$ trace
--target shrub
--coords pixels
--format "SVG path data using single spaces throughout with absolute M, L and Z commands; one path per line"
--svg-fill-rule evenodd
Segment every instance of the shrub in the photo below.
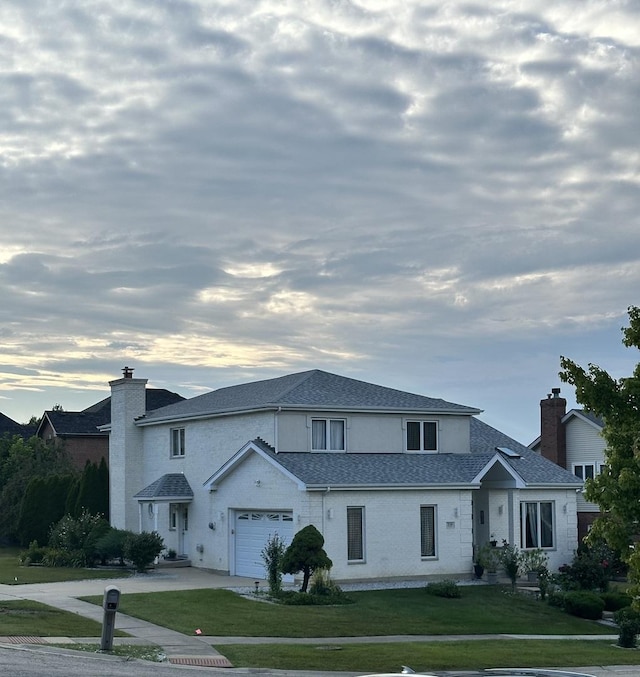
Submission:
M 560 569 L 559 581 L 563 588 L 567 590 L 599 590 L 603 592 L 607 590 L 609 581 L 612 575 L 612 570 L 606 553 L 610 551 L 604 549 L 606 545 L 592 548 L 583 546 L 578 551 L 570 565 L 563 565 Z
M 46 553 L 46 548 L 39 546 L 37 541 L 33 540 L 29 545 L 28 549 L 20 553 L 19 558 L 20 565 L 26 565 L 42 563 L 42 561 Z
M 124 542 L 124 555 L 126 559 L 130 560 L 135 567 L 137 572 L 142 573 L 148 568 L 159 555 L 164 547 L 164 542 L 161 536 L 156 532 L 144 532 L 137 534 L 133 533 L 129 533 Z
M 85 560 L 84 553 L 79 550 L 69 550 L 50 547 L 46 549 L 42 559 L 42 565 L 49 567 L 70 567 L 79 568 L 85 566 Z
M 588 591 L 571 591 L 566 593 L 564 600 L 564 609 L 570 614 L 582 618 L 593 620 L 599 620 L 602 616 L 605 604 L 601 597 L 596 593 Z
M 521 554 L 517 548 L 503 540 L 503 545 L 500 552 L 499 559 L 501 564 L 504 569 L 507 576 L 511 580 L 512 590 L 515 590 L 517 580 L 521 566 L 522 558 Z
M 277 533 L 272 536 L 270 535 L 268 540 L 265 546 L 261 552 L 261 556 L 265 564 L 269 586 L 270 594 L 276 597 L 282 588 L 282 577 L 281 564 L 286 548 L 286 544 Z
M 461 598 L 461 592 L 456 582 L 452 580 L 443 580 L 435 582 L 428 583 L 426 587 L 426 592 L 429 594 L 445 598 Z
M 330 577 L 329 571 L 322 569 L 317 569 L 312 576 L 309 592 L 310 596 L 317 596 L 327 598 L 331 598 L 331 603 L 344 603 L 340 600 L 345 597 L 342 589 Z
M 277 600 L 284 605 L 330 605 L 349 604 L 353 602 L 350 598 L 345 595 L 338 587 L 332 594 L 314 594 L 306 593 L 290 590 L 281 591 L 277 597 Z
M 132 532 L 125 530 L 111 528 L 96 541 L 95 548 L 96 553 L 102 564 L 106 564 L 111 560 L 119 560 L 120 565 L 124 565 L 124 544 L 126 539 Z
M 564 609 L 565 607 L 565 598 L 568 593 L 566 591 L 555 589 L 548 592 L 548 604 L 553 607 Z
M 49 546 L 54 549 L 67 551 L 75 554 L 74 560 L 79 563 L 74 566 L 91 566 L 98 558 L 96 551 L 96 545 L 98 541 L 110 528 L 109 524 L 104 519 L 97 515 L 92 515 L 84 511 L 77 519 L 68 514 L 52 527 L 49 540 Z
M 303 580 L 300 592 L 306 592 L 311 575 L 318 569 L 328 569 L 332 568 L 332 562 L 323 548 L 324 538 L 314 525 L 308 525 L 294 535 L 292 542 L 286 550 L 282 559 L 281 566 L 282 572 L 290 574 L 303 573 Z
M 628 594 L 620 592 L 607 592 L 600 595 L 605 604 L 605 610 L 614 612 L 627 607 L 631 606 L 632 600 L 631 596 Z
M 617 611 L 613 617 L 618 626 L 619 632 L 618 645 L 625 648 L 635 648 L 637 643 L 637 636 L 640 631 L 640 612 L 630 607 L 626 607 Z

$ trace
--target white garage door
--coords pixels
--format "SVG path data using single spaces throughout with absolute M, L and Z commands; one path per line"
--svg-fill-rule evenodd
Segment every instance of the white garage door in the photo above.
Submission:
M 240 511 L 236 513 L 235 526 L 235 575 L 263 579 L 267 577 L 265 566 L 261 553 L 270 538 L 276 534 L 288 545 L 293 537 L 293 517 L 291 512 L 270 512 Z

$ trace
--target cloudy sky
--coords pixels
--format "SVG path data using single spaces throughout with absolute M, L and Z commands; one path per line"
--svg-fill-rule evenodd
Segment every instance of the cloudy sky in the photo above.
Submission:
M 152 384 L 192 396 L 211 388 L 316 368 L 485 409 L 482 419 L 528 444 L 538 433 L 540 399 L 558 384 L 559 356 L 600 364 L 616 376 L 629 374 L 639 355 L 620 344 L 628 305 L 640 303 L 640 8 L 635 0 L 495 0 L 491 3 L 418 0 L 6 0 L 0 10 L 0 411 L 21 422 L 58 403 L 66 410 L 82 409 L 103 397 L 125 363 Z

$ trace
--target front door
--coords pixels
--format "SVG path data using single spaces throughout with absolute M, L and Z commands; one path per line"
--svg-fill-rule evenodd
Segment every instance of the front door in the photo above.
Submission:
M 189 508 L 188 504 L 182 504 L 178 506 L 178 525 L 179 541 L 178 546 L 179 554 L 182 555 L 189 556 L 189 516 L 188 510 Z

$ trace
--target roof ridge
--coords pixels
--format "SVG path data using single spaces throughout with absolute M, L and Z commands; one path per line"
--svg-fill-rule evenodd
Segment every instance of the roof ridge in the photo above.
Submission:
M 315 374 L 320 372 L 321 370 L 316 369 L 312 369 L 304 372 L 299 372 L 297 375 L 301 376 L 295 383 L 278 394 L 277 398 L 274 399 L 274 403 L 280 400 L 297 388 L 302 384 L 314 376 Z M 282 379 L 288 378 L 287 376 L 283 376 Z

